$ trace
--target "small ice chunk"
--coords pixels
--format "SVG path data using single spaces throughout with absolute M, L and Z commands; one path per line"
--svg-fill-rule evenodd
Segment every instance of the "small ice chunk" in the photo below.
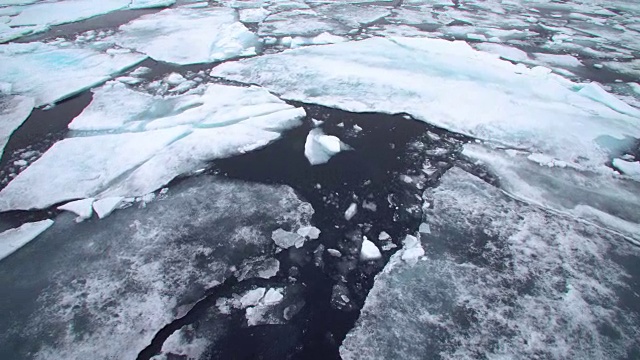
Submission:
M 319 229 L 313 226 L 305 226 L 297 230 L 297 234 L 304 237 L 308 238 L 312 240 L 318 239 L 321 232 Z
M 299 247 L 298 244 L 304 243 L 305 238 L 299 234 L 283 230 L 284 229 L 278 229 L 272 232 L 272 238 L 276 244 L 279 248 L 287 249 L 293 246 Z
M 364 200 L 362 204 L 362 208 L 365 209 L 375 212 L 377 211 L 377 205 L 373 202 L 371 202 Z
M 93 215 L 93 210 L 92 205 L 94 201 L 94 198 L 86 198 L 88 199 L 83 199 L 70 202 L 58 207 L 57 210 L 69 211 L 74 213 L 78 216 L 77 220 L 84 220 L 89 218 Z
M 390 235 L 387 232 L 383 231 L 379 234 L 378 239 L 382 241 L 386 241 L 391 239 Z
M 244 23 L 259 23 L 263 20 L 269 15 L 269 11 L 263 8 L 249 8 L 245 9 L 239 9 L 239 20 Z
M 627 161 L 617 158 L 612 161 L 614 167 L 615 167 L 623 173 L 639 181 L 640 181 L 640 162 Z
M 102 219 L 110 215 L 125 199 L 124 197 L 109 197 L 102 199 L 96 200 L 93 204 L 93 208 L 100 219 Z
M 151 69 L 147 67 L 143 66 L 141 66 L 132 71 L 129 75 L 134 77 L 138 77 L 143 76 L 151 72 Z
M 330 255 L 334 257 L 341 257 L 342 255 L 340 251 L 335 249 L 330 248 L 326 250 L 329 254 Z
M 267 291 L 262 300 L 263 304 L 268 306 L 277 304 L 281 302 L 284 297 L 283 292 L 282 294 L 282 289 L 272 288 Z
M 240 299 L 240 305 L 242 309 L 252 306 L 258 305 L 261 299 L 265 296 L 266 290 L 265 288 L 258 288 L 251 290 L 247 291 Z
M 352 203 L 347 209 L 345 212 L 344 216 L 347 221 L 350 221 L 357 213 L 358 208 L 356 203 Z
M 431 232 L 429 224 L 425 223 L 421 223 L 419 227 L 419 232 L 422 234 L 430 234 Z
M 163 80 L 170 85 L 175 86 L 180 84 L 186 81 L 186 79 L 180 74 L 175 72 L 170 74 Z
M 376 260 L 381 258 L 382 256 L 380 251 L 374 243 L 369 240 L 364 236 L 360 253 L 360 259 L 364 261 Z
M 418 238 L 411 235 L 407 235 L 403 242 L 403 248 L 401 258 L 403 260 L 406 262 L 414 262 L 419 258 L 425 255 L 425 252 Z
M 328 162 L 330 158 L 343 150 L 347 150 L 351 148 L 340 141 L 339 137 L 324 134 L 321 128 L 314 128 L 309 133 L 306 139 L 304 153 L 311 165 L 316 165 Z
M 602 69 L 603 67 L 603 65 L 598 63 L 594 64 L 593 63 L 593 67 L 597 69 Z
M 55 221 L 48 219 L 36 222 L 26 223 L 19 227 L 5 231 L 0 234 L 0 261 L 17 250 L 35 238 L 50 227 Z

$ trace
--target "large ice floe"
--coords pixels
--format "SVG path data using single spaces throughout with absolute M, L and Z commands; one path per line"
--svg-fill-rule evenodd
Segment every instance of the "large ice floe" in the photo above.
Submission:
M 569 162 L 597 166 L 606 162 L 608 149 L 598 144 L 596 139 L 607 136 L 623 140 L 625 136 L 640 138 L 637 110 L 627 108 L 621 114 L 618 99 L 602 90 L 594 101 L 593 91 L 581 92 L 598 85 L 573 83 L 540 67 L 530 68 L 501 60 L 498 56 L 477 51 L 465 43 L 434 39 L 396 38 L 373 38 L 362 41 L 307 47 L 220 65 L 212 70 L 211 75 L 261 85 L 285 98 L 358 112 L 409 113 L 415 118 L 457 132 L 497 142 L 503 145 L 537 151 Z
M 246 267 L 250 260 L 271 258 L 276 248 L 270 237 L 273 230 L 282 227 L 294 230 L 308 227 L 313 210 L 309 204 L 300 200 L 291 188 L 284 186 L 271 186 L 234 181 L 204 175 L 184 180 L 174 186 L 162 198 L 147 204 L 144 208 L 132 207 L 122 210 L 99 222 L 75 223 L 73 214 L 64 214 L 25 251 L 18 251 L 0 262 L 0 285 L 4 290 L 0 303 L 0 353 L 8 359 L 134 359 L 151 341 L 156 331 L 187 312 L 206 292 L 232 275 L 234 268 Z M 33 259 L 38 259 L 38 266 L 33 266 Z
M 120 27 L 114 39 L 117 44 L 127 48 L 131 48 L 148 55 L 156 60 L 182 65 L 220 61 L 235 57 L 255 55 L 260 43 L 256 35 L 251 32 L 239 21 L 235 10 L 221 7 L 200 9 L 183 7 L 174 9 L 167 9 L 157 13 L 144 16 Z
M 239 154 L 261 147 L 278 138 L 281 132 L 300 124 L 305 111 L 287 104 L 260 87 L 243 87 L 213 84 L 206 84 L 192 90 L 188 94 L 161 97 L 130 89 L 124 84 L 114 81 L 94 90 L 93 102 L 68 125 L 76 136 L 65 139 L 55 144 L 39 159 L 22 172 L 0 192 L 0 210 L 45 208 L 64 201 L 86 198 L 101 198 L 141 196 L 159 189 L 178 175 L 187 174 L 206 166 L 207 161 Z
M 134 66 L 145 59 L 144 55 L 123 51 L 116 52 L 109 54 L 87 48 L 72 46 L 64 47 L 38 42 L 31 43 L 15 43 L 0 45 L 0 82 L 11 84 L 11 93 L 35 98 L 35 105 L 39 106 L 54 103 L 105 82 L 115 75 Z
M 638 261 L 637 249 L 620 238 L 602 230 L 512 199 L 493 186 L 457 168 L 452 168 L 441 180 L 441 185 L 426 192 L 430 208 L 426 212 L 431 234 L 421 234 L 427 257 L 419 260 L 402 260 L 407 249 L 400 250 L 377 277 L 356 326 L 347 336 L 340 350 L 343 359 L 441 359 L 486 358 L 605 359 L 633 357 L 637 353 L 640 334 L 638 313 L 629 310 L 634 302 L 628 270 L 618 260 L 626 258 L 628 265 Z

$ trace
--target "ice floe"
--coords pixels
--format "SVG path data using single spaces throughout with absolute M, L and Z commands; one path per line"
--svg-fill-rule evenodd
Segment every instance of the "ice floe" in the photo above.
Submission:
M 38 42 L 31 43 L 15 43 L 0 45 L 0 82 L 11 83 L 13 94 L 28 96 L 35 99 L 35 106 L 40 106 L 57 102 L 95 86 L 105 82 L 115 75 L 134 66 L 145 59 L 143 55 L 132 53 L 119 53 L 110 55 L 86 48 L 72 46 L 61 48 L 56 46 Z
M 28 252 L 19 251 L 0 262 L 0 285 L 5 289 L 0 304 L 5 311 L 0 316 L 0 353 L 11 359 L 34 358 L 42 359 L 133 358 L 150 343 L 157 331 L 178 317 L 204 296 L 206 291 L 223 282 L 232 275 L 232 269 L 249 260 L 273 256 L 270 230 L 279 226 L 297 228 L 308 226 L 313 210 L 310 205 L 300 200 L 291 188 L 284 186 L 270 186 L 230 180 L 204 175 L 196 178 L 187 179 L 174 186 L 164 199 L 148 203 L 144 208 L 131 207 L 121 210 L 98 222 L 75 223 L 72 214 L 62 214 L 51 228 L 39 236 L 37 242 L 30 244 Z M 272 291 L 265 301 L 271 304 L 280 297 Z M 27 339 L 34 346 L 27 349 L 21 346 Z
M 415 118 L 458 132 L 499 142 L 506 145 L 541 152 L 568 162 L 579 162 L 596 167 L 606 163 L 606 151 L 595 140 L 603 136 L 622 138 L 626 136 L 640 138 L 640 127 L 636 118 L 628 115 L 631 111 L 618 112 L 621 108 L 612 96 L 596 100 L 579 91 L 593 86 L 574 83 L 539 67 L 531 68 L 501 60 L 495 55 L 477 51 L 465 43 L 434 39 L 398 38 L 374 39 L 323 46 L 312 46 L 220 65 L 212 70 L 211 75 L 262 85 L 284 98 L 360 112 L 409 113 Z
M 17 228 L 7 230 L 1 233 L 0 234 L 0 260 L 1 260 L 10 255 L 23 246 L 37 237 L 51 226 L 55 222 L 52 220 L 43 220 L 38 222 L 26 223 Z
M 360 252 L 360 259 L 364 261 L 377 260 L 381 258 L 382 256 L 377 246 L 373 242 L 365 238 L 363 240 Z
M 57 143 L 39 159 L 14 179 L 0 194 L 0 210 L 44 208 L 63 201 L 91 197 L 101 198 L 142 196 L 157 190 L 179 175 L 186 174 L 206 166 L 206 162 L 247 152 L 266 145 L 279 137 L 282 131 L 299 125 L 305 114 L 304 109 L 292 107 L 261 88 L 208 84 L 187 94 L 167 97 L 155 96 L 131 89 L 119 82 L 111 82 L 95 90 L 93 102 L 68 126 L 75 131 L 92 131 L 91 136 L 70 137 Z M 53 180 L 49 178 L 53 172 L 57 174 Z
M 81 221 L 90 218 L 93 214 L 93 204 L 95 199 L 91 198 L 83 199 L 70 202 L 58 207 L 57 210 L 69 211 L 74 213 L 78 216 L 77 221 Z
M 258 38 L 242 24 L 238 20 L 234 10 L 226 8 L 215 8 L 197 9 L 181 7 L 173 9 L 167 9 L 154 14 L 144 16 L 120 27 L 114 38 L 116 43 L 127 48 L 131 48 L 148 55 L 156 60 L 182 65 L 214 62 L 236 57 L 255 55 L 259 44 Z
M 444 358 L 623 358 L 638 347 L 638 315 L 628 310 L 633 298 L 625 299 L 624 291 L 630 290 L 632 280 L 617 259 L 628 256 L 632 262 L 638 259 L 637 249 L 598 228 L 542 211 L 535 207 L 515 201 L 481 180 L 454 167 L 441 180 L 441 185 L 431 191 L 434 207 L 426 212 L 432 232 L 425 240 L 427 260 L 408 263 L 401 261 L 398 254 L 394 255 L 383 271 L 376 278 L 357 323 L 343 342 L 340 352 L 343 359 L 423 359 L 425 354 L 437 354 Z

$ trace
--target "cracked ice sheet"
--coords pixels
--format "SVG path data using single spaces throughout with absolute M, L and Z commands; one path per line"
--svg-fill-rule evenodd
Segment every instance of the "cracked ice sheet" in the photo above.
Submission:
M 0 234 L 0 260 L 1 260 L 10 255 L 37 237 L 51 226 L 55 222 L 52 220 L 44 220 L 31 223 L 26 223 L 17 228 L 10 229 L 1 233 Z
M 35 162 L 13 179 L 0 193 L 0 211 L 15 210 L 25 210 L 48 207 L 62 201 L 92 197 L 107 188 L 112 182 L 143 163 L 167 145 L 186 134 L 188 129 L 183 126 L 169 129 L 139 133 L 102 135 L 90 137 L 67 138 L 56 143 Z
M 182 7 L 184 8 L 167 9 L 157 13 L 144 16 L 120 27 L 118 32 L 114 37 L 115 42 L 123 47 L 135 49 L 150 56 L 155 60 L 182 65 L 215 62 L 237 57 L 255 55 L 260 40 L 239 21 L 235 10 L 227 8 L 213 8 L 197 9 Z
M 601 136 L 609 136 L 620 139 L 626 136 L 640 138 L 640 126 L 637 119 L 617 112 L 603 104 L 575 92 L 584 86 L 547 72 L 545 68 L 530 69 L 501 60 L 497 55 L 476 51 L 465 43 L 434 39 L 396 38 L 388 39 L 374 38 L 367 40 L 322 46 L 312 46 L 220 65 L 211 70 L 211 75 L 261 85 L 278 94 L 283 98 L 359 112 L 408 113 L 417 119 L 457 132 L 547 154 L 569 162 L 581 162 L 597 167 L 607 161 L 606 151 L 594 141 Z
M 16 177 L 0 193 L 0 210 L 44 208 L 62 201 L 93 197 L 101 198 L 142 196 L 160 188 L 179 175 L 187 174 L 207 166 L 207 161 L 241 154 L 264 146 L 280 137 L 281 132 L 299 125 L 305 109 L 292 107 L 260 87 L 242 87 L 214 84 L 204 85 L 184 95 L 163 97 L 155 96 L 129 89 L 125 84 L 114 81 L 94 90 L 93 102 L 68 126 L 73 130 L 101 130 L 110 134 L 93 136 L 71 137 L 57 143 L 39 159 Z
M 591 222 L 620 233 L 640 244 L 640 183 L 617 176 L 611 170 L 607 173 L 597 173 L 578 167 L 574 167 L 544 155 L 508 150 L 491 149 L 477 144 L 466 144 L 462 154 L 485 166 L 499 178 L 501 188 L 509 194 L 523 201 Z
M 309 225 L 313 210 L 309 204 L 301 201 L 290 187 L 255 184 L 239 181 L 231 181 L 210 176 L 202 176 L 181 181 L 169 191 L 166 198 L 149 203 L 143 208 L 132 207 L 122 210 L 99 222 L 74 223 L 74 214 L 59 214 L 55 224 L 25 251 L 18 251 L 0 263 L 0 285 L 4 290 L 0 305 L 5 310 L 0 315 L 0 353 L 8 359 L 135 359 L 139 351 L 149 344 L 155 333 L 186 311 L 210 289 L 232 275 L 232 269 L 248 259 L 274 255 L 270 232 L 280 226 L 295 228 Z
M 325 32 L 335 35 L 345 35 L 351 28 L 337 21 L 320 16 L 314 10 L 291 10 L 277 13 L 268 16 L 260 25 L 258 32 L 260 36 L 315 36 Z
M 396 254 L 375 281 L 355 328 L 348 334 L 340 350 L 343 359 L 423 359 L 425 354 L 433 354 L 433 358 L 454 359 L 468 358 L 513 359 L 541 358 L 553 359 L 624 359 L 640 345 L 639 315 L 629 306 L 636 300 L 622 295 L 635 281 L 615 259 L 628 255 L 630 262 L 638 261 L 638 249 L 594 227 L 552 214 L 514 200 L 477 178 L 455 167 L 442 177 L 440 186 L 429 191 L 433 206 L 426 213 L 432 233 L 424 238 L 427 260 L 406 263 Z
M 12 93 L 35 98 L 35 107 L 57 102 L 104 82 L 121 72 L 134 66 L 144 60 L 147 56 L 131 53 L 117 53 L 110 55 L 93 50 L 74 47 L 61 48 L 43 43 L 36 43 L 10 44 L 0 45 L 0 82 L 6 82 L 12 84 Z
M 2 157 L 5 147 L 8 142 L 11 135 L 18 127 L 20 127 L 30 114 L 34 105 L 34 101 L 31 97 L 4 95 L 0 92 L 0 157 Z

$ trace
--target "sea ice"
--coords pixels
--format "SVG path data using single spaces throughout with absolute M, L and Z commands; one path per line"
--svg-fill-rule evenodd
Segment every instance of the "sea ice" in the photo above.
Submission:
M 631 161 L 627 161 L 617 158 L 612 161 L 613 166 L 619 170 L 623 173 L 639 181 L 640 181 L 640 162 L 636 161 L 635 162 Z
M 336 35 L 344 35 L 351 29 L 337 21 L 320 16 L 314 10 L 302 10 L 296 9 L 274 13 L 265 18 L 260 24 L 258 34 L 261 36 L 297 36 L 312 37 L 320 34 L 326 32 Z
M 70 46 L 63 48 L 38 42 L 31 43 L 15 43 L 0 45 L 0 81 L 12 83 L 12 93 L 35 98 L 35 106 L 40 106 L 57 102 L 104 82 L 144 60 L 145 56 L 139 54 L 127 53 L 109 55 L 93 50 Z
M 132 0 L 129 6 L 130 9 L 157 8 L 170 6 L 176 3 L 176 0 Z
M 131 2 L 131 0 L 102 0 L 98 2 L 90 0 L 66 0 L 62 1 L 40 2 L 20 8 L 20 13 L 12 18 L 8 25 L 15 26 L 38 25 L 56 25 L 74 22 L 126 8 Z
M 184 180 L 174 185 L 161 201 L 150 202 L 144 208 L 132 207 L 120 210 L 100 221 L 86 222 L 78 226 L 70 214 L 61 214 L 53 225 L 24 251 L 18 251 L 0 262 L 0 285 L 3 289 L 0 306 L 4 311 L 0 315 L 0 354 L 9 359 L 132 359 L 150 343 L 157 331 L 173 321 L 204 296 L 208 290 L 222 283 L 232 275 L 229 269 L 240 266 L 242 262 L 274 255 L 269 229 L 279 226 L 298 228 L 309 225 L 313 210 L 310 205 L 300 200 L 292 188 L 285 186 L 270 186 L 240 181 L 232 181 L 213 176 L 204 175 Z M 27 342 L 34 346 L 27 349 L 20 345 Z
M 259 84 L 288 99 L 361 112 L 407 113 L 416 118 L 453 131 L 498 142 L 508 146 L 544 153 L 567 162 L 580 162 L 599 168 L 609 159 L 596 139 L 603 136 L 640 138 L 640 126 L 637 119 L 610 107 L 612 102 L 602 103 L 580 93 L 584 85 L 574 83 L 539 67 L 530 69 L 521 64 L 516 65 L 500 59 L 496 55 L 477 51 L 464 42 L 453 42 L 439 39 L 395 38 L 374 38 L 366 40 L 322 46 L 311 46 L 220 65 L 211 70 L 211 76 L 219 76 L 233 80 Z
M 0 157 L 2 157 L 5 147 L 8 142 L 10 137 L 17 128 L 21 126 L 24 121 L 28 118 L 34 106 L 34 101 L 31 97 L 6 95 L 0 92 Z
M 297 230 L 297 234 L 304 237 L 314 240 L 319 238 L 321 231 L 317 228 L 313 226 L 307 226 L 309 227 L 304 227 Z
M 338 137 L 330 135 L 325 135 L 321 128 L 314 128 L 309 133 L 306 139 L 304 152 L 306 157 L 311 165 L 316 165 L 326 163 L 335 155 L 344 150 L 350 149 L 350 147 L 342 142 Z
M 95 211 L 98 218 L 102 219 L 110 215 L 118 206 L 122 204 L 124 197 L 107 197 L 95 201 L 93 204 L 93 208 Z
M 293 246 L 300 247 L 304 243 L 305 239 L 304 237 L 296 233 L 283 230 L 280 228 L 272 232 L 272 238 L 276 245 L 283 249 L 287 249 Z
M 24 210 L 48 207 L 60 202 L 74 199 L 94 197 L 107 188 L 117 179 L 146 161 L 163 148 L 185 134 L 186 129 L 182 127 L 139 133 L 105 135 L 86 137 L 67 138 L 56 143 L 43 155 L 15 178 L 0 192 L 0 211 L 20 209 Z
M 638 346 L 638 313 L 628 308 L 632 301 L 624 295 L 633 288 L 633 279 L 620 261 L 639 261 L 637 248 L 602 230 L 512 199 L 498 189 L 455 167 L 444 175 L 439 186 L 430 190 L 434 207 L 427 210 L 431 233 L 426 261 L 402 262 L 396 253 L 376 279 L 355 326 L 346 337 L 340 349 L 341 359 L 421 359 L 426 354 L 436 354 L 443 358 L 572 358 L 623 359 Z
M 357 214 L 358 208 L 358 207 L 356 203 L 351 203 L 350 205 L 345 212 L 344 215 L 345 220 L 349 221 Z
M 365 237 L 363 240 L 362 245 L 360 252 L 360 259 L 364 261 L 377 260 L 381 258 L 382 256 L 380 251 L 374 243 L 369 240 Z
M 17 228 L 7 230 L 1 233 L 0 234 L 0 261 L 10 255 L 23 246 L 37 237 L 51 226 L 55 222 L 52 220 L 43 220 L 38 222 L 26 223 Z
M 220 7 L 201 9 L 183 8 L 167 9 L 154 14 L 144 16 L 120 27 L 114 38 L 116 43 L 127 48 L 131 48 L 148 55 L 156 60 L 182 65 L 214 62 L 236 57 L 255 55 L 260 40 L 242 24 L 237 19 L 235 10 Z
M 87 219 L 91 217 L 93 213 L 93 208 L 92 206 L 95 200 L 95 199 L 91 198 L 83 199 L 70 202 L 56 208 L 59 210 L 69 211 L 74 213 L 79 216 L 77 219 L 81 221 Z

